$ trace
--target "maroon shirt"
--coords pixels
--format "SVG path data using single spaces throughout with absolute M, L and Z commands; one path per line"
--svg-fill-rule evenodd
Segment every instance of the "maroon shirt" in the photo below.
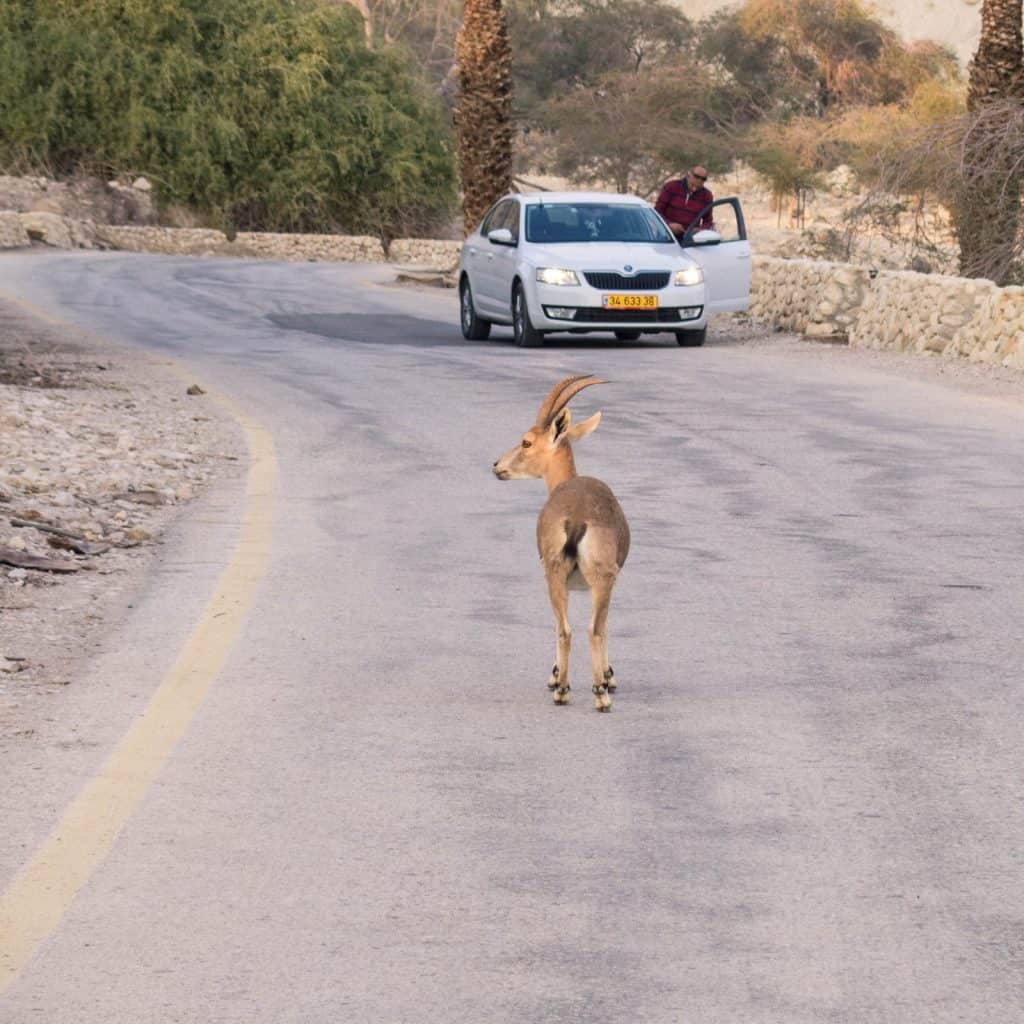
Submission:
M 713 194 L 705 187 L 701 187 L 694 191 L 690 190 L 685 179 L 668 181 L 662 189 L 655 205 L 657 212 L 668 222 L 674 222 L 682 225 L 684 231 L 688 229 L 704 208 L 713 203 Z M 700 229 L 714 229 L 713 217 L 710 212 L 701 219 Z

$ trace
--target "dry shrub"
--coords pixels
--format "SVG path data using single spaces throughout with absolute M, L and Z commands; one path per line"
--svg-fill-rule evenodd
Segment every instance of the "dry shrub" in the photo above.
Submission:
M 897 125 L 889 143 L 879 147 L 872 166 L 874 188 L 853 215 L 851 222 L 879 226 L 879 215 L 887 210 L 913 214 L 913 236 L 922 250 L 946 248 L 954 238 L 960 249 L 959 271 L 963 276 L 989 278 L 1000 284 L 1020 283 L 1023 240 L 1019 224 L 1021 191 L 1024 180 L 1024 103 L 1014 100 L 987 103 L 981 110 L 941 117 L 942 104 L 931 104 L 936 119 L 926 122 L 908 119 Z M 948 221 L 929 213 L 938 207 L 948 212 Z M 943 223 L 947 225 L 945 237 L 940 237 Z

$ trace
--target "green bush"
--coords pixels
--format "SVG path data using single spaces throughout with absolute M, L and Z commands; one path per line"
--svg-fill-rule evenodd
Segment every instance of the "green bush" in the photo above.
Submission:
M 455 193 L 452 136 L 438 101 L 428 98 L 395 55 L 366 48 L 360 16 L 349 5 L 329 6 L 308 0 L 4 0 L 0 14 L 0 166 L 45 168 L 59 175 L 79 171 L 143 173 L 152 180 L 158 200 L 188 205 L 206 214 L 210 221 L 239 229 L 372 232 L 387 237 L 424 229 L 450 213 Z

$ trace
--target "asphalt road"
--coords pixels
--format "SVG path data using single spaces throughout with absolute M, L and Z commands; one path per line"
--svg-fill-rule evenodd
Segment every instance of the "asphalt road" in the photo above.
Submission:
M 0 1001 L 2 1022 L 354 1022 L 358 1024 L 971 1022 L 1001 1024 L 1024 1019 L 1024 771 L 1021 688 L 1024 407 L 901 376 L 854 358 L 798 358 L 767 343 L 731 341 L 713 329 L 705 349 L 564 338 L 540 350 L 518 350 L 504 331 L 487 343 L 462 342 L 452 293 L 394 287 L 385 268 L 30 253 L 0 259 L 0 287 L 90 330 L 172 355 L 234 398 L 273 435 L 280 467 L 272 558 L 241 637 L 186 734 L 51 937 Z M 543 484 L 494 481 L 489 466 L 531 422 L 540 398 L 559 377 L 581 371 L 612 380 L 575 400 L 576 418 L 603 409 L 601 427 L 577 447 L 578 468 L 611 484 L 631 521 L 634 546 L 612 603 L 610 653 L 620 686 L 611 716 L 593 712 L 586 672 L 586 596 L 574 595 L 574 704 L 556 709 L 546 689 L 555 635 L 532 536 Z M 241 492 L 181 530 L 176 554 L 198 568 L 149 589 L 106 654 L 106 688 L 145 694 L 189 633 L 238 522 Z M 79 780 L 55 754 L 48 764 L 50 802 L 19 825 L 34 842 Z M 74 763 L 95 770 L 135 705 L 108 701 L 105 740 Z

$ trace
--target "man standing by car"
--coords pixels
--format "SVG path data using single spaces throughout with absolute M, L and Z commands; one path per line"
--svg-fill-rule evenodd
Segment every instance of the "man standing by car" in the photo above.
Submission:
M 706 168 L 698 165 L 689 170 L 681 179 L 668 181 L 663 187 L 655 204 L 655 208 L 668 224 L 679 241 L 706 207 L 713 202 L 714 196 L 705 185 L 708 175 Z M 713 219 L 710 211 L 700 219 L 699 229 L 714 229 Z

